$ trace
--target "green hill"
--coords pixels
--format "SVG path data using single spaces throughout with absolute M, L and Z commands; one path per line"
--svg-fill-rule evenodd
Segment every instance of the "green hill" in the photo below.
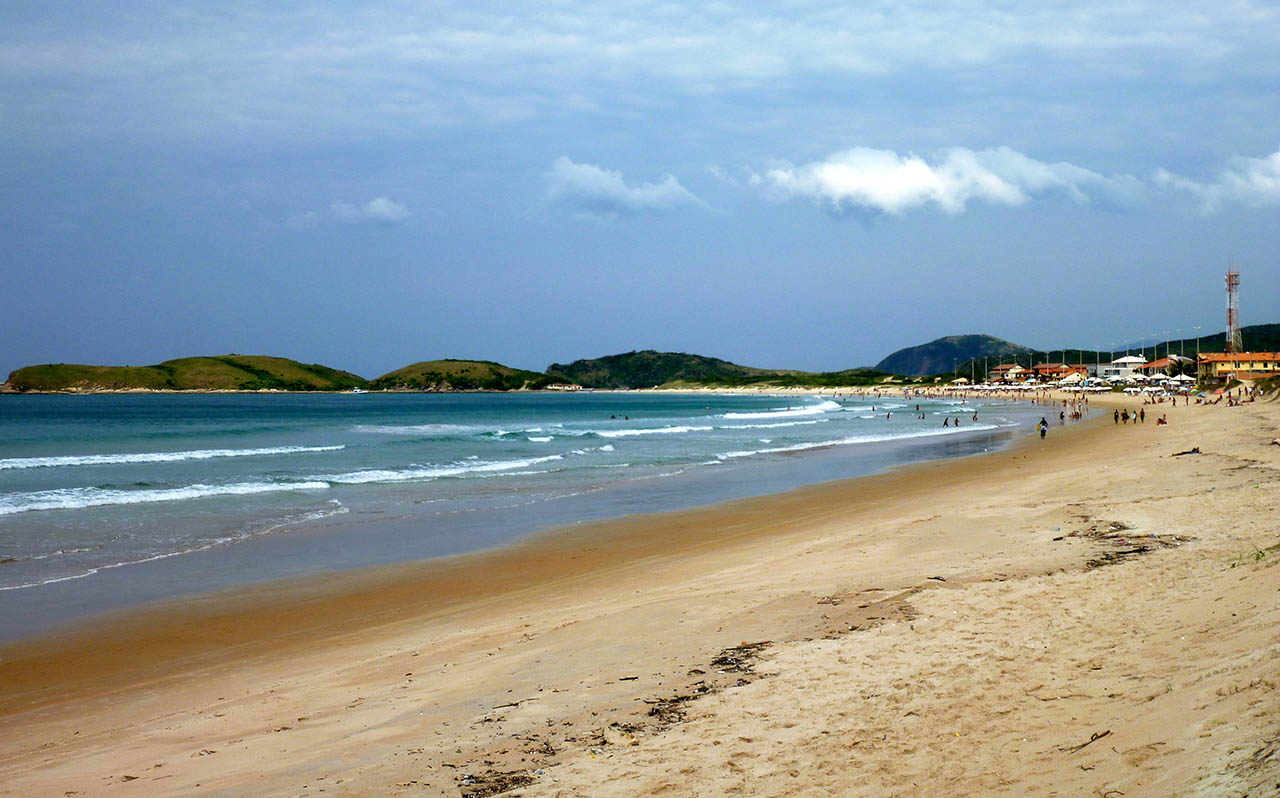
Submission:
M 148 366 L 103 366 L 72 364 L 49 364 L 24 367 L 11 373 L 8 381 L 9 389 L 15 391 L 78 391 L 82 392 L 124 390 L 255 391 L 259 390 L 312 391 L 346 390 L 366 385 L 366 381 L 357 375 L 316 364 L 305 364 L 282 357 L 232 355 L 182 358 Z
M 551 364 L 546 374 L 555 381 L 577 384 L 587 388 L 609 389 L 665 387 L 670 388 L 693 387 L 741 387 L 754 385 L 784 387 L 831 387 L 873 384 L 888 375 L 869 369 L 853 369 L 839 372 L 819 373 L 754 368 L 700 355 L 643 350 L 591 359 L 579 360 L 569 364 Z
M 548 376 L 560 381 L 597 389 L 649 388 L 677 382 L 689 384 L 738 384 L 758 376 L 778 373 L 738 365 L 719 359 L 697 355 L 644 350 L 612 355 L 599 358 L 578 360 L 568 364 L 553 364 L 546 369 Z
M 541 388 L 552 381 L 545 374 L 513 368 L 489 361 L 476 361 L 446 359 L 420 362 L 390 372 L 371 381 L 368 386 L 372 390 L 439 391 L 464 390 L 478 390 L 499 391 Z
M 880 371 L 911 376 L 925 376 L 951 372 L 956 366 L 983 357 L 999 358 L 1008 355 L 1030 353 L 1032 349 L 989 335 L 960 335 L 940 338 L 928 343 L 899 350 L 887 356 L 874 367 Z

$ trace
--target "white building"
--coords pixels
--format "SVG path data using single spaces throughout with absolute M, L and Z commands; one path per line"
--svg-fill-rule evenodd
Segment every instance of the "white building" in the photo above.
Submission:
M 1098 376 L 1105 379 L 1114 377 L 1125 378 L 1135 374 L 1147 362 L 1144 356 L 1125 356 L 1114 360 L 1109 364 L 1101 367 Z

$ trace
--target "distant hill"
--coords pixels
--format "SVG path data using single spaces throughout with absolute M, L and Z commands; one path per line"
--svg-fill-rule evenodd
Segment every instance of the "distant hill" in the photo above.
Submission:
M 575 361 L 569 364 L 552 364 L 547 370 L 547 376 L 557 381 L 577 384 L 587 388 L 606 389 L 668 387 L 737 387 L 753 385 L 766 385 L 782 387 L 828 387 L 872 384 L 887 375 L 868 369 L 858 369 L 818 374 L 798 371 L 759 369 L 705 356 L 645 350 Z
M 675 382 L 706 384 L 710 382 L 739 381 L 758 375 L 776 373 L 735 364 L 719 359 L 697 355 L 644 350 L 575 361 L 568 364 L 553 364 L 546 369 L 549 376 L 561 381 L 597 389 L 648 388 Z
M 402 390 L 425 391 L 477 390 L 499 391 L 541 388 L 554 381 L 546 375 L 531 371 L 517 369 L 493 362 L 444 359 L 416 363 L 385 374 L 371 381 L 367 387 L 372 390 Z
M 960 335 L 945 337 L 923 344 L 898 350 L 881 360 L 874 368 L 879 371 L 910 376 L 926 376 L 951 372 L 959 364 L 965 364 L 974 359 L 986 357 L 998 358 L 1008 355 L 1030 353 L 1032 349 L 989 335 Z
M 346 390 L 367 384 L 363 377 L 317 364 L 305 364 L 282 357 L 232 355 L 180 358 L 149 366 L 103 366 L 72 364 L 50 364 L 25 367 L 10 373 L 8 388 L 15 391 L 99 391 L 128 390 L 255 391 L 259 390 L 312 391 Z

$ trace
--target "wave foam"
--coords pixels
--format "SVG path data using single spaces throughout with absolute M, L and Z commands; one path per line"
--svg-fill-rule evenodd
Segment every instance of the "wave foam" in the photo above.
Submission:
M 75 580 L 95 575 L 101 571 L 150 562 L 208 550 L 221 545 L 235 542 L 254 535 L 244 534 L 230 536 L 203 543 L 194 547 L 170 552 L 164 552 L 132 560 L 126 560 L 88 568 L 80 573 L 50 578 L 38 581 L 0 587 L 0 591 L 24 589 Z M 348 508 L 335 499 L 330 499 L 330 504 L 335 505 L 337 509 L 322 509 L 283 519 L 271 524 L 255 534 L 269 534 L 288 526 L 309 521 L 314 521 L 349 512 Z M 53 556 L 87 552 L 91 549 L 74 549 L 55 552 L 30 558 L 32 560 L 44 559 Z
M 825 400 L 819 403 L 798 408 L 792 408 L 755 412 L 730 412 L 723 414 L 723 418 L 746 419 L 775 418 L 820 415 L 836 410 L 840 410 L 843 406 L 836 402 L 829 400 Z
M 537 464 L 564 459 L 561 454 L 542 457 L 503 461 L 471 461 L 448 465 L 417 467 L 401 469 L 375 469 L 337 474 L 316 476 L 311 479 L 320 480 L 327 486 L 331 484 L 358 484 L 424 481 L 441 478 L 525 469 Z
M 816 419 L 814 420 L 798 421 L 758 424 L 724 425 L 720 429 L 771 429 L 805 425 L 814 425 L 820 423 L 825 423 L 829 419 Z
M 698 431 L 708 431 L 714 428 L 710 426 L 694 426 L 683 425 L 667 427 L 604 431 L 596 431 L 601 437 L 614 438 L 658 434 L 680 434 Z
M 69 488 L 4 495 L 0 495 L 0 516 L 38 510 L 77 509 L 91 507 L 174 501 L 220 496 L 249 495 L 286 491 L 329 489 L 329 483 L 317 481 L 287 483 L 236 483 L 224 485 L 195 484 L 179 488 L 127 490 L 96 488 Z
M 218 458 L 259 456 L 344 450 L 344 445 L 327 446 L 289 446 L 243 449 L 215 449 L 168 452 L 57 456 L 0 459 L 0 470 L 46 467 L 116 464 L 172 462 Z
M 762 454 L 787 453 L 836 446 L 871 443 L 950 435 L 967 432 L 1000 429 L 1000 425 L 988 425 L 976 424 L 964 428 L 924 431 L 901 434 L 860 435 L 842 439 L 795 444 L 788 446 L 752 450 L 728 452 L 716 456 L 722 460 L 753 456 Z

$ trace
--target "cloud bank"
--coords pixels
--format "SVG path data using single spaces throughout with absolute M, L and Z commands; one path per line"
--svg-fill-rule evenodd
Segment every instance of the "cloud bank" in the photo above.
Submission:
M 1158 186 L 1188 193 L 1198 201 L 1205 212 L 1212 212 L 1220 209 L 1224 204 L 1235 203 L 1257 206 L 1280 203 L 1280 150 L 1272 154 L 1261 158 L 1237 156 L 1232 158 L 1227 168 L 1221 171 L 1217 180 L 1210 182 L 1199 182 L 1162 169 L 1156 171 L 1154 179 Z
M 603 169 L 597 165 L 575 163 L 563 155 L 554 161 L 547 175 L 547 197 L 553 203 L 569 208 L 579 215 L 596 218 L 606 218 L 664 213 L 688 206 L 706 207 L 704 202 L 682 186 L 672 174 L 664 174 L 659 182 L 628 186 L 620 172 Z
M 834 211 L 867 211 L 892 215 L 931 205 L 951 214 L 962 212 L 970 200 L 1013 206 L 1027 203 L 1033 196 L 1057 192 L 1081 203 L 1132 204 L 1140 200 L 1144 190 L 1139 180 L 1128 176 L 1109 177 L 1066 162 L 1050 163 L 1039 161 L 1007 147 L 977 151 L 959 147 L 946 150 L 931 161 L 913 154 L 901 155 L 893 151 L 859 147 L 832 154 L 823 160 L 798 166 L 786 163 L 756 176 L 754 181 L 779 197 L 805 197 L 829 206 Z

